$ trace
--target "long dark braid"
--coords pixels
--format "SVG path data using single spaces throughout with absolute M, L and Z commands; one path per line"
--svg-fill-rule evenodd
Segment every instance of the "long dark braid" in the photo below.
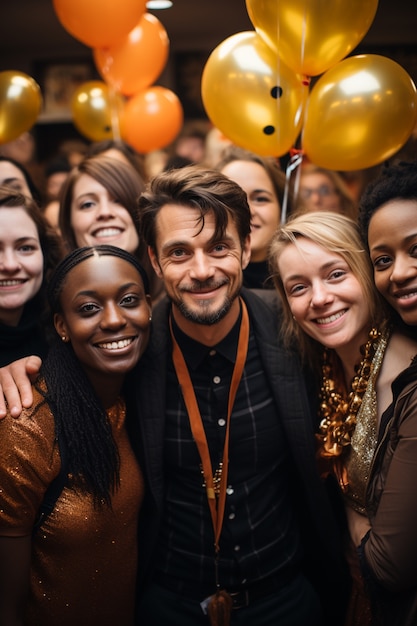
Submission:
M 119 482 L 119 458 L 108 417 L 85 373 L 80 366 L 70 343 L 64 343 L 57 339 L 50 349 L 41 369 L 36 387 L 45 397 L 55 418 L 56 435 L 60 446 L 66 453 L 66 471 L 74 477 L 76 484 L 93 494 L 96 504 L 103 500 L 109 505 L 112 493 Z M 47 391 L 44 390 L 43 380 Z
M 66 468 L 68 473 L 72 474 L 79 486 L 92 493 L 96 504 L 103 501 L 110 505 L 112 493 L 119 483 L 119 475 L 120 461 L 107 414 L 77 358 L 70 343 L 63 343 L 57 336 L 42 366 L 36 387 L 45 398 L 49 405 L 55 418 L 56 433 L 60 446 L 66 450 Z M 62 313 L 60 297 L 67 276 L 74 267 L 83 261 L 95 255 L 109 255 L 121 258 L 129 262 L 140 272 L 145 288 L 145 293 L 149 293 L 148 280 L 145 272 L 135 257 L 122 249 L 107 245 L 79 248 L 65 257 L 57 267 L 48 285 L 48 299 L 52 313 Z

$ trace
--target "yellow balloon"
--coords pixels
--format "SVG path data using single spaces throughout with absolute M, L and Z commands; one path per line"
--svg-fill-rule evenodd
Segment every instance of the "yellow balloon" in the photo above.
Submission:
M 124 104 L 122 97 L 114 92 L 103 81 L 88 81 L 79 86 L 74 93 L 72 100 L 72 111 L 73 121 L 79 132 L 92 141 L 101 141 L 107 139 L 118 138 L 119 134 L 119 122 Z
M 417 102 L 416 87 L 408 74 L 399 64 L 388 58 L 377 55 L 360 55 L 345 59 L 320 77 L 311 92 L 307 105 L 303 135 L 303 149 L 311 161 L 322 167 L 339 170 L 353 170 L 367 168 L 386 160 L 402 147 L 410 135 L 417 121 Z
M 42 107 L 42 99 L 40 87 L 31 77 L 21 72 L 15 71 L 2 71 L 0 74 L 0 143 L 5 143 L 12 141 L 31 128 L 35 123 L 38 117 Z
M 249 31 L 233 35 L 221 43 L 211 54 L 204 68 L 202 79 L 202 98 L 206 112 L 212 123 L 229 139 L 237 145 L 257 153 L 262 156 L 279 156 L 286 153 L 293 145 L 301 129 L 302 123 L 303 106 L 308 93 L 308 86 L 282 62 L 255 32 Z
M 379 0 L 246 0 L 248 14 L 256 30 L 264 39 L 266 43 L 280 55 L 283 60 L 293 71 L 310 76 L 319 75 L 348 55 L 362 39 L 368 30 L 375 16 Z

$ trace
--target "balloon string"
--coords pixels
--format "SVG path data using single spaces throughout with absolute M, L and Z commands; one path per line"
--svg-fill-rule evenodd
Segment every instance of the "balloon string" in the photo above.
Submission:
M 277 73 L 276 77 L 278 82 L 276 83 L 279 88 L 281 87 L 280 83 L 281 71 L 280 73 L 281 65 L 281 58 L 278 53 L 276 57 L 277 61 L 276 69 Z M 278 44 L 278 48 L 279 50 L 280 38 L 280 22 L 277 15 L 276 30 L 276 40 Z M 277 115 L 277 119 L 280 119 L 280 110 L 282 105 L 280 96 L 276 99 Z M 278 145 L 282 144 L 281 143 L 281 124 L 277 124 L 276 126 Z
M 287 214 L 288 202 L 291 179 L 292 172 L 297 169 L 302 162 L 304 154 L 302 150 L 294 148 L 290 150 L 290 159 L 286 169 L 286 180 L 282 205 L 281 212 L 281 225 L 285 225 L 287 218 Z M 300 169 L 297 172 L 294 188 L 294 201 L 298 194 L 299 179 Z

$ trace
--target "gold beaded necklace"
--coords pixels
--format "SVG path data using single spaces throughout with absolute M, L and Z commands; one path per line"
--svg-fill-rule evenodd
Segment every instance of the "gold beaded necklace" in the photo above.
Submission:
M 356 424 L 356 417 L 364 396 L 372 370 L 372 362 L 382 334 L 380 330 L 373 327 L 370 331 L 367 343 L 361 347 L 361 353 L 363 357 L 360 363 L 355 369 L 355 374 L 347 400 L 337 388 L 332 367 L 329 350 L 325 349 L 323 358 L 322 371 L 322 383 L 320 393 L 320 407 L 319 412 L 321 419 L 319 431 L 317 436 L 320 446 L 318 452 L 320 458 L 340 457 L 350 443 Z

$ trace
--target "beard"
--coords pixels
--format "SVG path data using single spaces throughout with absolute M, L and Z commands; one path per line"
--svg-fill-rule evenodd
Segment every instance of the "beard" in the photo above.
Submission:
M 233 303 L 240 293 L 240 285 L 230 294 L 226 295 L 222 304 L 216 309 L 212 310 L 212 305 L 210 300 L 197 302 L 195 308 L 191 308 L 185 303 L 183 299 L 170 297 L 171 301 L 177 308 L 183 317 L 189 321 L 197 324 L 209 326 L 216 324 L 224 318 L 230 311 Z M 189 292 L 198 291 L 205 288 L 213 289 L 227 283 L 225 282 L 215 284 L 210 282 L 196 283 L 192 286 L 180 289 L 184 292 Z

